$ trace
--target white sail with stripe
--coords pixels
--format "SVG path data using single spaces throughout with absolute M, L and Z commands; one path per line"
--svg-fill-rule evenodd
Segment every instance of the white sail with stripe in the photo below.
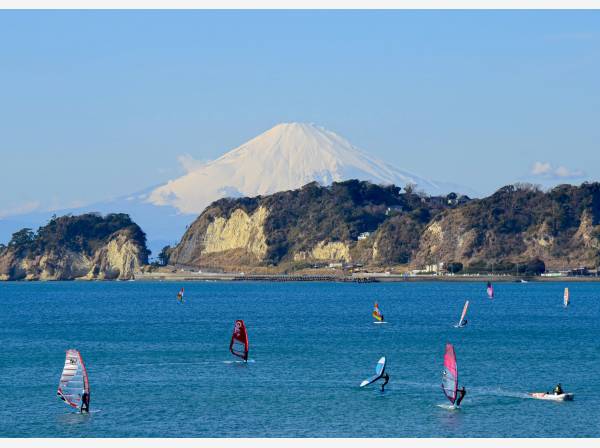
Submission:
M 80 408 L 82 401 L 82 396 L 84 392 L 89 393 L 89 384 L 87 372 L 82 357 L 78 350 L 73 349 L 69 349 L 66 353 L 65 363 L 60 380 L 57 394 L 65 403 L 74 408 Z
M 459 321 L 457 325 L 454 327 L 461 328 L 465 326 L 467 322 L 465 319 L 469 305 L 469 300 L 467 300 L 464 305 L 462 313 Z

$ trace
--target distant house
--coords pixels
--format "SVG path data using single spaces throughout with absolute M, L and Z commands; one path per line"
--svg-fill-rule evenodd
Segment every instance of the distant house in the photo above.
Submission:
M 370 236 L 370 232 L 363 232 L 359 234 L 357 238 L 358 241 L 365 240 Z
M 386 216 L 390 216 L 391 214 L 400 213 L 403 211 L 403 207 L 399 205 L 394 205 L 387 207 L 385 214 Z
M 327 266 L 330 268 L 341 268 L 343 267 L 343 263 L 339 262 L 332 262 Z
M 465 195 L 460 195 L 460 196 L 453 192 L 446 196 L 447 204 L 451 206 L 461 205 L 466 203 L 470 201 L 469 197 Z

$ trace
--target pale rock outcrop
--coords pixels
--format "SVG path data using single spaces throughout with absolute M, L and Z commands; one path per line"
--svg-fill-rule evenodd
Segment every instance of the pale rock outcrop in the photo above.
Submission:
M 339 242 L 330 242 L 320 241 L 312 250 L 311 254 L 313 259 L 317 260 L 338 261 L 351 261 L 350 249 L 347 243 Z
M 268 210 L 264 207 L 259 207 L 255 212 L 249 215 L 243 209 L 236 209 L 228 219 L 221 217 L 217 217 L 213 222 L 209 224 L 204 235 L 202 254 L 207 254 L 221 252 L 234 249 L 243 249 L 254 255 L 259 259 L 263 258 L 267 251 L 267 244 L 264 232 L 264 223 L 268 215 Z

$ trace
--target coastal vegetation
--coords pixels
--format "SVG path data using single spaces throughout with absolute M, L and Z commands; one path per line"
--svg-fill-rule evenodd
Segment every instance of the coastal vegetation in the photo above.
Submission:
M 94 213 L 88 213 L 77 216 L 53 216 L 47 224 L 41 227 L 35 232 L 27 227 L 14 233 L 7 245 L 0 247 L 0 279 L 69 279 L 82 277 L 93 278 L 117 278 L 130 277 L 133 271 L 148 262 L 149 252 L 146 247 L 146 236 L 142 229 L 125 214 L 109 214 L 105 216 Z
M 600 262 L 600 183 L 585 183 L 580 186 L 560 185 L 546 192 L 531 184 L 516 184 L 502 187 L 489 197 L 474 199 L 452 193 L 446 196 L 427 196 L 410 185 L 403 190 L 395 186 L 382 186 L 350 179 L 325 187 L 313 182 L 299 189 L 251 198 L 223 199 L 212 203 L 188 229 L 178 246 L 168 249 L 168 263 L 203 267 L 242 268 L 246 266 L 269 266 L 284 269 L 326 263 L 366 266 L 404 266 L 408 269 L 418 269 L 429 265 L 444 266 L 445 270 L 455 273 L 491 272 L 526 275 L 540 274 L 548 268 L 595 266 Z M 261 237 L 259 250 L 255 239 L 244 237 L 243 229 L 253 229 L 247 235 Z M 215 224 L 218 220 L 221 230 L 215 234 Z M 223 250 L 205 249 L 215 247 L 217 241 Z M 255 218 L 260 209 L 262 218 L 259 222 Z M 234 227 L 223 233 L 229 222 Z

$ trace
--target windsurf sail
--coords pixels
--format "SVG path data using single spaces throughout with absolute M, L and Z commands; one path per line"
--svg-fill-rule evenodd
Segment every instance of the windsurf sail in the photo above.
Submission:
M 459 327 L 465 326 L 464 325 L 465 319 L 469 305 L 469 300 L 467 300 L 464 305 L 462 313 L 459 321 L 457 325 Z
M 378 304 L 378 302 L 375 302 L 374 307 L 374 309 L 372 315 L 377 321 L 383 321 L 383 316 L 379 309 Z
M 569 294 L 569 290 L 567 286 L 564 290 L 564 305 L 565 307 L 569 306 L 570 298 Z
M 442 388 L 446 396 L 453 405 L 456 402 L 458 385 L 458 375 L 456 357 L 453 345 L 447 342 L 444 357 L 444 367 L 442 375 Z
M 182 287 L 180 291 L 179 291 L 177 295 L 177 299 L 178 299 L 180 303 L 183 303 L 184 295 L 184 288 Z
M 233 355 L 240 357 L 247 361 L 248 357 L 249 347 L 248 338 L 246 328 L 243 320 L 236 320 L 230 344 L 230 350 Z
M 386 359 L 385 357 L 381 357 L 378 362 L 375 369 L 376 374 L 368 378 L 361 382 L 360 387 L 364 387 L 380 379 L 384 374 L 385 373 Z
M 488 282 L 487 285 L 487 294 L 490 299 L 493 299 L 494 297 L 494 289 L 492 284 L 490 283 L 492 282 Z
M 88 377 L 84 362 L 78 350 L 70 349 L 66 353 L 66 358 L 59 384 L 57 394 L 65 403 L 74 408 L 78 408 L 81 406 L 83 393 L 86 392 L 89 396 L 90 391 Z

